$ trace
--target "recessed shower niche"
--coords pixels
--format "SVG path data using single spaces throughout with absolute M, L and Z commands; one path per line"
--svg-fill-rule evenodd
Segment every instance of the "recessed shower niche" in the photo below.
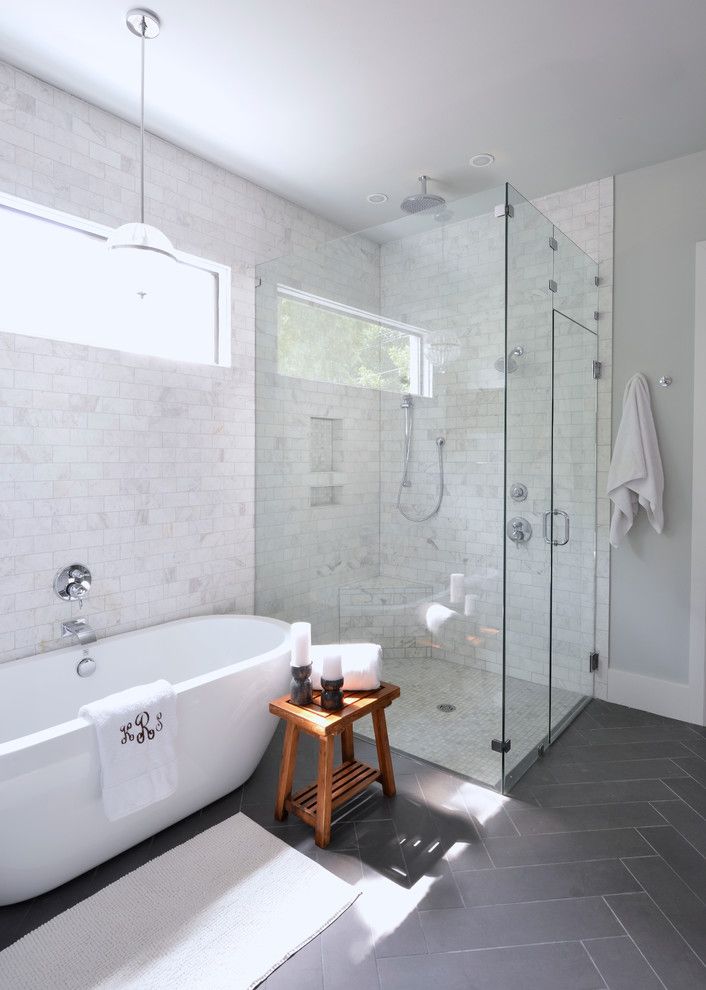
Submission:
M 310 505 L 315 506 L 339 504 L 342 481 L 342 420 L 326 417 L 310 416 L 309 449 L 311 474 L 310 479 Z

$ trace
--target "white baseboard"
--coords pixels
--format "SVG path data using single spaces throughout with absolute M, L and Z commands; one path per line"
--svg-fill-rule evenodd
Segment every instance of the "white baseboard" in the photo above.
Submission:
M 608 682 L 607 701 L 650 712 L 667 717 L 687 721 L 693 721 L 693 693 L 688 684 L 678 683 L 608 667 Z

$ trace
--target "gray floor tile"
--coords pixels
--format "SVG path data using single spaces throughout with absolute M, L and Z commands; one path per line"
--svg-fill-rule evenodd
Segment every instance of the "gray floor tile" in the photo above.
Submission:
M 692 778 L 686 778 L 684 779 L 671 779 L 668 785 L 673 795 L 677 795 L 681 799 L 686 802 L 689 806 L 706 819 L 706 788 L 700 785 L 697 781 Z
M 531 788 L 539 804 L 544 807 L 575 806 L 619 802 L 663 800 L 672 796 L 665 782 L 656 780 L 647 780 L 612 781 L 572 784 L 540 785 Z
M 660 856 L 635 859 L 626 859 L 625 863 L 641 885 L 703 962 L 706 962 L 706 906 L 674 872 Z
M 626 935 L 611 938 L 585 941 L 584 945 L 610 990 L 664 990 L 664 985 L 634 943 Z
M 675 760 L 677 766 L 684 770 L 701 785 L 706 788 L 706 761 L 696 757 L 690 758 L 679 758 Z
M 607 727 L 611 726 L 615 727 L 637 725 L 660 725 L 670 721 L 661 716 L 656 714 L 622 706 L 596 699 L 589 707 L 590 716 L 592 720 L 601 726 Z
M 674 871 L 694 892 L 706 905 L 706 859 L 671 826 L 667 825 L 660 827 L 651 827 L 638 830 Z
M 586 734 L 589 745 L 620 745 L 624 743 L 643 742 L 653 742 L 659 740 L 687 740 L 692 739 L 694 734 L 685 723 L 676 722 L 668 723 L 661 723 L 645 724 L 616 727 L 606 727 L 588 730 Z
M 648 895 L 644 894 L 624 894 L 609 896 L 606 900 L 632 939 L 669 990 L 702 990 L 706 985 L 706 969 L 697 956 Z
M 324 990 L 379 990 L 379 985 L 372 933 L 362 914 L 359 902 L 357 902 L 323 932 L 321 939 L 323 962 Z
M 456 951 L 466 949 L 532 944 L 553 941 L 571 941 L 619 934 L 621 929 L 601 897 L 588 897 L 527 903 L 494 905 L 471 908 L 419 912 L 430 953 Z
M 631 802 L 623 804 L 617 803 L 613 804 L 550 808 L 534 808 L 523 805 L 516 807 L 509 805 L 509 812 L 520 834 L 534 834 L 607 829 L 645 825 L 662 825 L 658 811 L 648 802 Z
M 321 935 L 311 941 L 272 974 L 261 986 L 267 990 L 323 990 L 324 984 L 323 965 L 321 943 Z
M 606 830 L 493 838 L 485 840 L 485 845 L 494 865 L 498 867 L 532 865 L 605 859 L 652 854 L 652 849 L 634 829 L 612 829 Z
M 676 777 L 685 777 L 687 772 L 681 769 L 671 759 L 647 759 L 643 760 L 618 760 L 610 762 L 606 761 L 594 764 L 582 763 L 568 763 L 555 766 L 552 771 L 556 782 L 561 783 L 604 781 L 639 780 Z
M 706 738 L 701 735 L 694 734 L 693 738 L 685 741 L 684 744 L 692 753 L 703 760 L 706 760 Z
M 675 800 L 664 802 L 658 802 L 654 804 L 655 810 L 704 856 L 706 856 L 706 820 L 683 801 Z M 654 824 L 648 822 L 634 824 Z
M 454 875 L 466 907 L 495 904 L 536 901 L 560 898 L 583 897 L 639 890 L 639 885 L 633 876 L 618 859 L 503 868 L 459 873 Z
M 506 807 L 500 806 L 490 811 L 476 815 L 471 814 L 472 821 L 478 833 L 481 838 L 494 836 L 517 835 L 518 831 L 509 811 L 516 804 L 520 807 L 525 807 L 521 801 L 512 801 Z
M 477 951 L 468 951 L 414 958 L 398 958 L 380 960 L 378 965 L 382 990 L 503 990 L 597 990 L 606 986 L 579 942 L 559 943 Z
M 558 763 L 582 763 L 591 765 L 602 762 L 655 759 L 687 758 L 693 753 L 687 747 L 686 741 L 670 740 L 624 743 L 619 745 L 609 744 L 599 744 L 561 747 L 552 747 L 544 758 L 544 762 L 553 770 Z

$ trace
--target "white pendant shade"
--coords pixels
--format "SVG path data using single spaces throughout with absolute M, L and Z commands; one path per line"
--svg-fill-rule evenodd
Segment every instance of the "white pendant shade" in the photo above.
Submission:
M 157 227 L 141 222 L 132 222 L 121 225 L 112 232 L 107 241 L 108 250 L 131 249 L 139 249 L 163 254 L 175 261 L 176 259 L 174 248 L 168 238 Z

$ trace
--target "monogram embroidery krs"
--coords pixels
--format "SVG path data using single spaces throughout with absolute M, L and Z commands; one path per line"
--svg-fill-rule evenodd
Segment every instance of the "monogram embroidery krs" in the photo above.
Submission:
M 154 739 L 156 734 L 163 730 L 162 712 L 157 712 L 153 729 L 149 725 L 151 716 L 149 712 L 143 711 L 135 716 L 133 721 L 129 722 L 119 727 L 122 734 L 121 744 L 123 745 L 129 742 L 136 742 L 142 745 L 146 740 L 150 741 Z

